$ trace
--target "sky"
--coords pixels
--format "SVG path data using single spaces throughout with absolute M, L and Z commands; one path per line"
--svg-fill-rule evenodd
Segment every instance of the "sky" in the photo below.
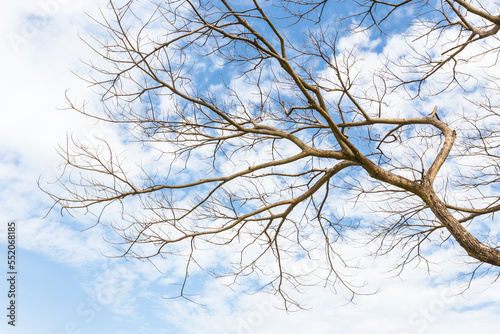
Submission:
M 95 16 L 107 1 L 97 0 L 25 0 L 16 2 L 0 1 L 1 97 L 0 154 L 0 271 L 4 275 L 0 287 L 0 304 L 4 314 L 0 319 L 0 333 L 25 334 L 69 334 L 216 333 L 258 334 L 275 333 L 396 333 L 400 334 L 453 332 L 457 334 L 475 332 L 493 333 L 497 331 L 500 312 L 500 284 L 491 284 L 488 278 L 476 280 L 470 289 L 463 292 L 464 283 L 455 279 L 462 270 L 462 261 L 453 261 L 464 256 L 458 249 L 451 247 L 438 250 L 433 254 L 430 273 L 422 266 L 405 270 L 399 277 L 389 270 L 394 262 L 393 254 L 375 259 L 362 257 L 363 251 L 355 248 L 348 251 L 361 256 L 363 270 L 360 277 L 369 282 L 368 290 L 377 293 L 356 297 L 352 303 L 341 291 L 322 286 L 307 288 L 300 297 L 307 309 L 295 312 L 282 311 L 279 298 L 264 293 L 248 295 L 230 289 L 199 272 L 193 290 L 197 295 L 198 304 L 182 299 L 169 299 L 175 292 L 169 268 L 178 266 L 170 260 L 155 260 L 154 264 L 137 260 L 112 257 L 113 249 L 103 238 L 110 232 L 103 226 L 91 227 L 93 223 L 89 215 L 61 215 L 58 209 L 50 210 L 54 202 L 38 187 L 55 179 L 60 169 L 61 160 L 56 150 L 70 135 L 91 140 L 93 134 L 118 135 L 113 131 L 65 108 L 65 93 L 82 100 L 91 95 L 84 82 L 74 74 L 86 74 L 89 69 L 81 62 L 96 57 L 81 39 L 98 28 L 88 15 Z M 17 222 L 17 315 L 15 328 L 7 324 L 7 222 Z

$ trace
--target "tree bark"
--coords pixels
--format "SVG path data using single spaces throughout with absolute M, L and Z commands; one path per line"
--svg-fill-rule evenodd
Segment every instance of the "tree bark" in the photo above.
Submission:
M 455 239 L 461 247 L 465 249 L 468 255 L 480 261 L 491 264 L 496 266 L 500 266 L 500 250 L 488 246 L 482 243 L 469 232 L 451 213 L 446 207 L 445 205 L 433 191 L 429 190 L 425 196 L 421 197 L 429 207 L 436 217 Z

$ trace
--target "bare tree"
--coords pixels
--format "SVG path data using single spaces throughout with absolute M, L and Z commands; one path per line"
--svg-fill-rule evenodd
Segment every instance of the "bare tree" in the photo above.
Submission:
M 186 256 L 186 280 L 199 253 L 208 248 L 228 248 L 239 254 L 232 263 L 212 269 L 216 275 L 257 276 L 261 285 L 281 294 L 286 303 L 293 302 L 286 289 L 308 284 L 339 282 L 356 294 L 356 285 L 342 272 L 356 263 L 345 259 L 337 246 L 343 240 L 353 244 L 359 239 L 377 244 L 377 255 L 396 249 L 402 250 L 401 267 L 433 255 L 423 251 L 426 245 L 457 244 L 486 271 L 500 266 L 499 229 L 493 215 L 500 207 L 497 191 L 500 138 L 497 131 L 499 118 L 496 78 L 500 16 L 495 14 L 499 4 L 491 1 L 360 1 L 316 1 L 308 0 L 236 1 L 222 0 L 186 1 L 159 1 L 149 13 L 135 0 L 120 6 L 113 0 L 99 22 L 109 34 L 88 44 L 103 57 L 103 65 L 90 64 L 96 74 L 89 81 L 101 97 L 103 112 L 89 111 L 70 102 L 70 108 L 105 122 L 115 123 L 131 142 L 139 142 L 157 160 L 137 162 L 141 173 L 133 173 L 123 166 L 124 156 L 103 138 L 95 148 L 71 139 L 61 153 L 66 165 L 59 184 L 63 187 L 47 191 L 64 210 L 82 209 L 96 214 L 98 222 L 103 212 L 119 203 L 123 220 L 112 225 L 122 240 L 123 255 L 141 258 L 171 255 Z M 490 86 L 482 88 L 478 98 L 465 105 L 440 104 L 429 109 L 429 104 L 458 89 L 468 94 L 479 70 L 489 75 Z M 320 262 L 329 270 L 319 273 L 297 273 L 287 266 L 288 260 L 311 256 L 314 249 L 324 249 Z M 396 50 L 366 49 L 353 42 L 359 36 L 378 38 L 381 45 L 398 35 L 409 52 L 401 58 Z M 347 206 L 373 209 L 373 219 L 368 221 Z M 367 60 L 366 53 L 384 55 L 384 61 L 374 65 Z

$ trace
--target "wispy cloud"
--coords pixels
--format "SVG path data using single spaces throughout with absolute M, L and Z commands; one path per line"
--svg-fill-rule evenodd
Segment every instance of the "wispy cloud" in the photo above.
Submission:
M 16 220 L 19 224 L 19 247 L 45 256 L 50 260 L 75 269 L 82 274 L 79 283 L 88 295 L 74 304 L 74 319 L 61 321 L 60 329 L 73 322 L 82 329 L 91 323 L 97 328 L 105 328 L 103 323 L 136 323 L 138 327 L 133 329 L 120 328 L 114 333 L 151 333 L 151 327 L 167 333 L 173 328 L 180 333 L 281 333 L 285 332 L 344 333 L 366 333 L 369 327 L 371 333 L 469 333 L 474 330 L 492 334 L 498 330 L 497 320 L 500 314 L 499 285 L 490 285 L 491 277 L 479 278 L 472 287 L 461 295 L 463 285 L 453 283 L 461 272 L 462 254 L 450 247 L 433 252 L 432 278 L 424 267 L 404 271 L 401 277 L 391 277 L 390 269 L 397 254 L 374 259 L 366 257 L 367 249 L 339 245 L 351 256 L 361 258 L 364 269 L 357 274 L 360 281 L 369 280 L 368 291 L 381 291 L 373 295 L 356 298 L 354 303 L 346 303 L 346 298 L 329 287 L 305 288 L 300 298 L 312 309 L 289 314 L 279 309 L 281 300 L 278 296 L 262 294 L 243 295 L 243 287 L 235 285 L 232 290 L 194 269 L 193 278 L 200 279 L 190 286 L 200 305 L 183 300 L 166 300 L 176 288 L 183 269 L 182 259 L 172 258 L 157 261 L 160 272 L 148 262 L 127 261 L 102 256 L 117 254 L 111 246 L 102 239 L 110 230 L 100 225 L 84 232 L 93 223 L 85 216 L 61 218 L 56 212 L 41 220 L 53 202 L 39 189 L 36 182 L 41 174 L 43 181 L 54 179 L 59 171 L 59 162 L 55 147 L 65 142 L 67 133 L 73 133 L 84 140 L 93 141 L 95 136 L 105 135 L 117 145 L 124 145 L 118 131 L 107 127 L 97 128 L 95 122 L 70 112 L 57 109 L 65 106 L 65 89 L 72 88 L 70 94 L 81 97 L 81 101 L 90 94 L 83 83 L 71 73 L 70 68 L 82 74 L 87 71 L 79 60 L 93 58 L 92 52 L 78 39 L 77 33 L 84 35 L 91 29 L 83 10 L 95 11 L 98 5 L 105 5 L 104 1 L 80 1 L 47 0 L 43 1 L 25 1 L 0 5 L 0 28 L 7 33 L 0 42 L 5 57 L 0 65 L 3 97 L 0 101 L 1 118 L 0 127 L 0 210 L 3 220 Z M 199 259 L 201 265 L 206 268 L 232 256 L 230 251 L 204 252 Z M 464 100 L 469 97 L 456 93 L 414 106 L 414 112 L 422 112 L 438 104 L 444 106 L 443 99 Z M 357 35 L 357 41 L 373 52 L 367 56 L 375 63 L 379 55 L 373 50 L 378 42 L 364 35 Z M 406 102 L 395 97 L 392 106 L 395 110 L 411 106 Z M 395 50 L 402 42 L 396 38 L 387 40 L 387 50 Z M 149 156 L 137 146 L 130 148 L 133 156 Z M 266 154 L 255 152 L 254 159 L 260 159 Z M 117 214 L 108 217 L 119 221 L 121 217 Z M 5 235 L 1 234 L 0 245 L 5 243 Z M 347 205 L 344 211 L 353 211 L 352 206 Z M 61 295 L 53 297 L 62 299 L 72 297 Z M 20 321 L 37 321 L 21 317 Z M 95 334 L 111 333 L 107 329 Z

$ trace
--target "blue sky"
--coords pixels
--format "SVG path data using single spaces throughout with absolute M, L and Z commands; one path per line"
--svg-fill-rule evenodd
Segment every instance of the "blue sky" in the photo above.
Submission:
M 80 60 L 95 57 L 79 38 L 95 31 L 96 27 L 84 13 L 96 14 L 100 5 L 105 7 L 106 1 L 88 0 L 26 0 L 21 2 L 1 2 L 0 7 L 1 90 L 0 109 L 0 242 L 1 272 L 6 272 L 6 223 L 16 220 L 18 228 L 18 315 L 16 328 L 8 326 L 5 316 L 0 317 L 0 333 L 25 334 L 50 334 L 73 333 L 85 334 L 200 333 L 367 333 L 468 333 L 472 331 L 490 333 L 497 331 L 500 312 L 500 287 L 498 283 L 491 285 L 488 277 L 477 280 L 469 290 L 458 296 L 464 285 L 454 279 L 460 274 L 462 261 L 449 260 L 465 256 L 457 249 L 449 246 L 433 253 L 430 276 L 423 268 L 408 269 L 398 278 L 388 270 L 394 262 L 392 257 L 364 258 L 362 250 L 341 245 L 354 255 L 362 256 L 363 269 L 359 279 L 369 281 L 368 291 L 380 291 L 373 295 L 357 297 L 354 303 L 348 303 L 341 290 L 336 294 L 331 288 L 317 287 L 306 289 L 301 298 L 309 309 L 288 314 L 279 309 L 280 299 L 266 294 L 246 295 L 230 289 L 200 272 L 192 276 L 191 287 L 200 305 L 183 300 L 165 298 L 176 294 L 174 283 L 182 266 L 176 259 L 155 260 L 156 269 L 151 263 L 104 256 L 114 254 L 112 247 L 102 239 L 110 232 L 101 226 L 85 230 L 93 224 L 90 216 L 60 214 L 56 209 L 47 214 L 53 202 L 38 188 L 37 181 L 47 182 L 57 175 L 60 162 L 55 147 L 65 142 L 68 133 L 85 138 L 94 133 L 117 135 L 113 131 L 79 115 L 64 110 L 66 88 L 81 100 L 91 96 L 84 83 L 70 72 L 86 73 L 87 69 Z M 0 285 L 0 304 L 4 311 L 8 302 L 6 279 Z M 215 254 L 207 254 L 202 263 L 216 263 Z M 368 58 L 377 56 L 370 52 Z

